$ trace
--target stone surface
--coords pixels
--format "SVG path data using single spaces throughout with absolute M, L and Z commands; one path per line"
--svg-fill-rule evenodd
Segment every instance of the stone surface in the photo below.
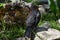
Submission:
M 37 32 L 35 39 L 36 40 L 52 40 L 60 38 L 60 31 L 57 31 L 59 30 L 49 28 L 48 31 Z
M 25 2 L 25 5 L 31 7 L 32 3 L 31 2 L 29 3 Z
M 39 8 L 38 8 L 41 14 L 46 14 L 45 10 L 43 6 L 44 5 L 39 5 Z
M 15 39 L 17 40 L 30 40 L 30 38 L 24 37 L 20 38 L 22 37 Z
M 60 19 L 58 19 L 58 23 L 60 23 Z
M 15 40 L 25 40 L 25 38 L 18 38 Z
M 51 25 L 47 22 L 46 22 L 42 25 L 41 26 L 41 27 L 37 29 L 37 32 L 35 36 L 34 40 L 56 40 L 60 38 L 60 31 L 59 31 L 55 29 L 50 28 Z

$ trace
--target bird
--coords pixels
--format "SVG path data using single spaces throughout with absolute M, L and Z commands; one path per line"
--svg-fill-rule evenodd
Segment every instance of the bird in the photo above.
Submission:
M 34 32 L 36 31 L 36 28 L 41 18 L 41 13 L 39 12 L 39 10 L 38 10 L 38 6 L 32 4 L 32 6 L 31 6 L 31 13 L 27 16 L 27 20 L 26 20 L 26 32 L 25 32 L 25 37 L 31 38 L 31 40 L 34 40 L 34 36 L 36 35 L 33 33 Z M 33 32 L 32 31 L 33 31 Z

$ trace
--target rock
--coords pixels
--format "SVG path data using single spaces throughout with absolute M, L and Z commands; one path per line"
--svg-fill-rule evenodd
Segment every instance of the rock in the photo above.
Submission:
M 47 4 L 43 4 L 43 7 L 46 9 L 50 9 L 50 6 Z
M 60 31 L 59 31 L 55 29 L 51 28 L 51 24 L 49 22 L 45 21 L 42 25 L 37 28 L 36 32 L 37 32 L 35 36 L 34 40 L 58 40 L 59 39 L 60 40 Z
M 43 24 L 38 27 L 37 28 L 36 32 L 47 31 L 51 26 L 52 25 L 48 22 L 46 20 Z
M 39 8 L 38 8 L 41 14 L 46 14 L 45 10 L 43 6 L 44 5 L 39 5 Z
M 25 40 L 25 38 L 18 38 L 15 40 Z
M 11 3 L 15 3 L 18 2 L 19 4 L 20 0 L 10 0 L 13 2 Z
M 20 38 L 22 37 L 15 39 L 17 40 L 30 40 L 30 38 L 24 37 Z
M 44 31 L 38 32 L 37 33 L 35 36 L 35 39 L 33 40 L 55 40 L 60 38 L 60 31 L 59 31 L 55 29 L 49 28 L 48 31 Z
M 48 28 L 47 29 L 51 27 L 51 25 L 48 21 L 44 21 L 44 23 L 38 27 Z
M 32 3 L 31 2 L 29 3 L 25 2 L 25 5 L 31 7 Z
M 60 19 L 58 19 L 58 23 L 60 23 Z

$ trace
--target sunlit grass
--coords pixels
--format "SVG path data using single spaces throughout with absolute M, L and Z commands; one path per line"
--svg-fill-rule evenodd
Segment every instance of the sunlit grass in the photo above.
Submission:
M 60 30 L 60 24 L 57 22 L 53 20 L 49 20 L 51 21 L 46 21 L 49 22 L 51 24 L 51 28 L 53 28 L 59 30 Z M 39 26 L 43 24 L 44 22 L 45 21 L 40 21 L 38 25 Z

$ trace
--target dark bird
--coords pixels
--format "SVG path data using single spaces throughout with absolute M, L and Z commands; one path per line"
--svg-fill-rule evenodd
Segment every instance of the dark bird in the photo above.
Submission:
M 34 5 L 32 5 L 31 8 L 31 12 L 28 16 L 26 22 L 26 26 L 27 26 L 25 34 L 25 37 L 31 38 L 31 40 L 35 40 L 34 39 L 35 34 L 33 32 L 37 31 L 36 30 L 36 28 L 41 18 L 41 14 L 38 9 L 38 6 Z

